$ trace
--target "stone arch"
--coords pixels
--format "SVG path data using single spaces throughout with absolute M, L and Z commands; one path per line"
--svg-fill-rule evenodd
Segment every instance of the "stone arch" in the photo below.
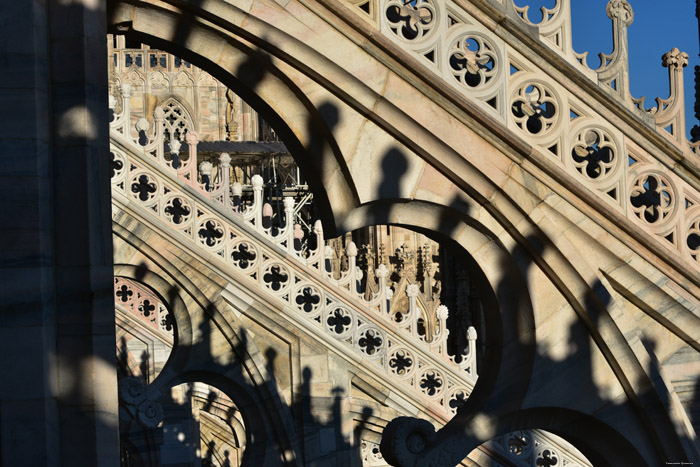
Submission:
M 173 349 L 163 370 L 154 383 L 161 384 L 157 381 L 168 378 L 165 370 L 173 366 L 187 361 L 188 354 L 187 350 L 191 347 L 193 339 L 191 318 L 188 312 L 186 303 L 177 287 L 167 280 L 144 265 L 120 264 L 114 264 L 114 276 L 123 277 L 134 280 L 145 285 L 157 294 L 171 313 L 174 321 L 174 336 Z
M 144 283 L 121 276 L 115 276 L 114 283 L 117 343 L 117 373 L 119 377 L 140 377 L 146 382 L 151 382 L 157 377 L 170 355 L 176 333 L 176 329 L 170 308 L 154 290 Z
M 245 427 L 241 421 L 222 410 L 222 407 L 208 406 L 208 403 L 210 399 L 208 394 L 201 394 L 199 391 L 202 387 L 195 387 L 195 392 L 197 392 L 199 396 L 197 401 L 197 405 L 200 410 L 203 410 L 212 415 L 224 420 L 225 422 L 230 428 L 235 437 L 234 442 L 240 446 L 237 447 L 244 447 L 245 445 L 246 432 Z
M 491 217 L 492 225 L 498 225 L 516 244 L 520 254 L 529 263 L 535 261 L 577 314 L 583 325 L 592 336 L 631 400 L 637 402 L 634 388 L 628 382 L 641 376 L 648 387 L 647 376 L 639 372 L 637 362 L 627 358 L 633 355 L 615 323 L 608 320 L 603 327 L 609 340 L 604 339 L 591 316 L 601 315 L 606 319 L 605 306 L 592 290 L 594 285 L 587 282 L 591 277 L 581 273 L 580 265 L 572 263 L 539 228 L 525 210 L 515 202 L 518 195 L 501 188 L 497 180 L 481 172 L 464 157 L 420 125 L 411 125 L 405 115 L 397 115 L 397 108 L 386 111 L 391 105 L 373 107 L 359 102 L 360 98 L 340 89 L 326 79 L 322 84 L 343 97 L 354 108 L 368 113 L 378 109 L 372 117 L 376 123 L 388 116 L 395 118 L 389 123 L 382 121 L 380 126 L 451 180 L 457 187 L 470 194 Z M 283 139 L 307 149 L 309 141 L 293 122 L 274 115 L 275 102 L 263 101 L 259 87 L 262 78 L 254 73 L 254 69 L 272 70 L 262 77 L 286 84 L 286 90 L 298 90 L 279 69 L 272 66 L 270 55 L 257 51 L 221 30 L 228 29 L 264 50 L 285 55 L 264 39 L 264 32 L 281 32 L 230 5 L 213 2 L 209 6 L 220 8 L 221 14 L 218 19 L 203 7 L 187 5 L 185 10 L 197 19 L 180 23 L 177 16 L 155 6 L 130 6 L 124 3 L 117 4 L 117 23 L 135 38 L 146 38 L 146 42 L 186 57 L 195 57 L 224 82 L 235 83 L 242 80 L 250 94 L 250 100 L 271 111 L 272 116 L 288 134 L 288 139 L 280 132 Z M 326 215 L 333 211 L 335 223 L 343 226 L 345 217 L 357 203 L 350 177 L 340 176 L 342 186 L 349 189 L 337 191 L 335 184 L 329 191 Z M 320 111 L 303 98 L 303 93 L 291 91 L 295 98 L 287 102 L 293 109 L 298 104 L 323 127 L 323 145 L 327 144 L 334 156 L 333 160 L 345 175 L 343 162 L 329 128 L 324 122 Z M 235 77 L 225 70 L 241 64 L 224 53 L 225 47 L 232 46 L 238 51 L 242 51 L 254 66 Z M 159 20 L 170 28 L 158 37 L 149 35 L 154 28 L 148 26 Z M 251 19 L 249 32 L 226 21 L 233 17 L 241 21 Z M 402 138 L 397 135 L 398 121 L 407 129 L 423 130 Z M 215 44 L 214 38 L 226 37 L 225 46 L 213 46 L 211 52 L 204 50 L 203 43 Z M 526 345 L 534 345 L 534 335 L 528 333 Z M 316 62 L 297 66 L 307 72 Z M 483 225 L 471 222 L 476 232 L 483 231 Z M 650 436 L 659 441 L 658 431 L 649 430 Z M 542 249 L 553 247 L 545 259 Z M 640 414 L 648 425 L 650 418 L 647 414 Z M 207 24 L 208 20 L 218 22 L 214 27 Z M 529 376 L 524 372 L 521 387 Z M 516 314 L 516 321 L 527 317 Z M 521 146 L 516 152 L 530 150 Z M 490 248 L 499 249 L 496 241 Z M 505 268 L 516 275 L 518 270 Z M 318 73 L 308 73 L 318 79 Z M 532 327 L 532 321 L 522 324 Z M 531 199 L 536 204 L 542 199 Z M 333 235 L 334 229 L 327 229 Z
M 138 265 L 124 263 L 116 264 L 114 274 L 139 281 L 155 291 L 169 306 L 176 322 L 175 344 L 166 365 L 151 385 L 162 392 L 179 384 L 199 381 L 221 389 L 244 414 L 247 439 L 243 465 L 262 465 L 267 457 L 282 453 L 280 460 L 283 465 L 295 465 L 297 454 L 295 430 L 291 415 L 276 387 L 273 379 L 267 373 L 261 352 L 244 335 L 237 332 L 232 324 L 236 318 L 230 313 L 222 314 L 225 304 L 219 293 L 213 293 L 211 288 L 216 286 L 209 278 L 192 271 L 186 274 L 175 265 L 176 258 L 155 248 L 149 243 L 154 238 L 143 229 L 140 236 L 127 229 L 128 220 L 113 222 L 113 232 L 139 253 L 134 258 L 141 256 L 148 259 Z M 235 364 L 221 365 L 211 354 L 211 345 L 227 347 L 223 352 L 235 359 Z
M 290 453 L 289 457 L 280 456 L 275 460 L 280 460 L 282 465 L 295 465 L 293 451 L 282 442 L 270 439 L 269 428 L 265 422 L 267 417 L 264 408 L 260 401 L 253 396 L 247 387 L 232 379 L 216 373 L 205 371 L 183 372 L 170 382 L 170 386 L 174 387 L 181 384 L 203 382 L 225 393 L 234 403 L 239 410 L 245 426 L 245 447 L 240 466 L 253 467 L 265 464 L 266 458 L 279 452 Z
M 479 378 L 463 412 L 483 410 L 485 405 L 498 413 L 507 413 L 506 405 L 514 409 L 519 406 L 526 393 L 534 360 L 534 345 L 535 335 L 533 311 L 526 282 L 511 255 L 494 234 L 490 232 L 486 227 L 457 209 L 415 200 L 411 201 L 380 201 L 363 205 L 350 212 L 342 228 L 348 232 L 368 225 L 386 224 L 398 225 L 446 240 L 458 247 L 451 251 L 463 251 L 459 258 L 472 271 L 480 271 L 479 286 L 491 292 L 484 297 L 485 318 L 487 330 L 485 364 L 479 369 Z M 510 398 L 507 404 L 489 406 L 489 398 L 495 387 L 508 387 L 510 392 Z M 445 223 L 445 219 L 458 220 L 462 228 L 459 237 L 455 239 L 453 222 Z M 504 277 L 509 281 L 508 290 L 503 287 Z M 503 276 L 499 275 L 500 270 L 507 272 Z
M 132 40 L 141 42 L 176 55 L 205 70 L 248 102 L 275 130 L 299 165 L 314 194 L 326 232 L 332 235 L 337 224 L 351 207 L 357 204 L 358 197 L 347 167 L 332 133 L 332 127 L 337 121 L 337 109 L 330 103 L 322 104 L 317 108 L 296 84 L 272 63 L 272 57 L 260 49 L 254 49 L 233 33 L 226 33 L 202 20 L 188 23 L 188 34 L 169 36 L 180 24 L 181 18 L 171 11 L 154 5 L 115 3 L 109 15 L 108 26 L 113 33 L 121 34 Z M 220 57 L 222 42 L 230 55 L 224 61 Z
M 485 270 L 489 286 L 493 289 L 495 304 L 487 315 L 487 346 L 497 350 L 483 360 L 487 363 L 481 366 L 477 385 L 463 407 L 431 444 L 440 445 L 433 452 L 450 452 L 450 437 L 471 425 L 469 440 L 474 447 L 494 436 L 525 428 L 541 428 L 554 433 L 569 441 L 597 465 L 621 465 L 619 461 L 629 454 L 631 459 L 643 459 L 640 453 L 620 432 L 593 416 L 564 407 L 540 407 L 526 411 L 520 407 L 533 384 L 531 380 L 536 359 L 534 311 L 523 270 L 533 264 L 546 265 L 542 243 L 549 240 L 543 234 L 517 239 L 515 247 L 509 251 L 503 244 L 500 236 L 491 231 L 483 217 L 480 221 L 466 213 L 465 209 L 417 200 L 383 200 L 362 205 L 349 214 L 342 228 L 348 232 L 367 225 L 390 224 L 416 229 L 429 235 L 433 231 L 457 243 L 467 254 L 464 258 Z M 563 281 L 562 277 L 552 278 L 552 273 L 575 278 L 572 284 L 555 284 L 562 292 L 571 306 L 580 308 L 579 321 L 595 307 L 606 305 L 598 303 L 594 291 L 577 276 L 577 269 L 564 258 L 555 264 L 560 270 L 548 270 L 547 279 Z M 623 454 L 615 455 L 606 448 L 606 437 L 623 440 L 626 447 Z M 541 413 L 544 421 L 547 415 L 553 419 L 539 424 L 512 423 L 513 419 Z M 401 421 L 388 426 L 387 435 L 394 438 L 401 429 Z M 589 428 L 583 431 L 592 435 L 588 437 L 576 432 L 578 420 L 585 421 Z M 427 425 L 421 429 L 432 440 Z M 581 298 L 578 294 L 582 286 L 587 290 Z M 398 461 L 385 452 L 385 457 L 393 462 Z M 590 327 L 578 324 L 590 333 Z M 615 462 L 604 463 L 605 457 Z M 466 441 L 453 442 L 464 446 Z M 458 463 L 461 457 L 451 459 Z M 516 344 L 507 348 L 508 342 Z
M 170 82 L 166 74 L 162 70 L 158 70 L 152 72 L 148 78 L 148 92 L 153 93 L 155 89 L 160 93 L 169 92 L 170 86 Z M 157 87 L 154 85 L 160 85 Z

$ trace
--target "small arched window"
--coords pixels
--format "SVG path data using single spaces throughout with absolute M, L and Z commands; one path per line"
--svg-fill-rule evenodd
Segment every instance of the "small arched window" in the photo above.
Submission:
M 194 127 L 192 119 L 182 104 L 175 99 L 171 97 L 163 104 L 165 123 L 165 128 L 164 132 L 165 136 L 165 141 L 169 141 L 173 138 L 184 142 L 187 132 L 193 130 Z

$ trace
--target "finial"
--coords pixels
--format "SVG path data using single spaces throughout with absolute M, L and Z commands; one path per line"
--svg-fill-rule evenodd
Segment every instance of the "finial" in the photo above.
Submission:
M 222 153 L 219 157 L 219 162 L 221 166 L 221 167 L 225 168 L 230 167 L 230 163 L 231 159 L 230 155 L 227 153 Z
M 385 264 L 381 263 L 375 271 L 375 275 L 379 278 L 383 279 L 387 277 L 388 277 L 389 272 Z
M 146 131 L 149 129 L 150 125 L 147 119 L 143 118 L 142 118 L 137 121 L 136 126 L 137 131 Z
M 662 56 L 662 66 L 672 68 L 681 69 L 687 66 L 689 57 L 687 53 L 681 51 L 677 48 L 674 47 L 673 49 Z
M 122 83 L 121 86 L 121 91 L 122 97 L 127 98 L 129 98 L 131 94 L 131 88 L 129 84 L 127 83 Z
M 630 4 L 625 0 L 610 0 L 606 7 L 606 11 L 609 18 L 614 20 L 618 19 L 626 26 L 630 26 L 632 23 L 634 18 L 634 14 Z
M 181 149 L 181 145 L 180 141 L 175 138 L 173 138 L 168 142 L 171 154 L 172 153 L 179 153 L 180 147 Z
M 631 108 L 635 106 L 629 90 L 628 42 L 627 27 L 631 25 L 634 18 L 633 10 L 627 0 L 610 0 L 607 5 L 606 10 L 608 16 L 613 22 L 613 51 L 609 54 L 600 52 L 601 67 L 597 70 L 599 83 L 612 91 Z
M 257 188 L 263 186 L 263 179 L 260 175 L 256 174 L 251 179 L 253 187 Z
M 263 217 L 272 217 L 273 213 L 273 211 L 272 207 L 270 203 L 265 203 L 263 206 L 262 213 Z
M 198 133 L 194 131 L 188 131 L 186 134 L 185 138 L 186 142 L 190 145 L 197 145 L 200 139 Z
M 211 176 L 213 171 L 213 166 L 211 162 L 207 161 L 204 161 L 199 164 L 199 170 L 202 175 Z
M 159 106 L 155 108 L 154 113 L 154 117 L 156 121 L 163 121 L 165 118 L 165 113 L 162 107 L 160 106 Z
M 354 242 L 350 241 L 346 247 L 346 255 L 349 257 L 356 257 L 357 255 L 357 248 Z
M 413 298 L 418 296 L 419 292 L 419 288 L 417 284 L 409 284 L 406 288 L 406 294 L 409 298 Z
M 662 56 L 662 65 L 668 68 L 669 74 L 669 97 L 665 99 L 661 98 L 656 98 L 657 106 L 647 112 L 655 118 L 657 129 L 663 134 L 671 137 L 684 151 L 689 149 L 686 133 L 686 123 L 684 102 L 683 75 L 683 69 L 688 63 L 688 54 L 679 50 L 678 48 L 673 48 Z
M 444 305 L 441 304 L 437 309 L 436 311 L 436 315 L 440 321 L 444 321 L 448 319 L 449 312 L 448 308 Z
M 232 186 L 232 190 L 233 196 L 242 196 L 242 185 L 238 182 L 234 182 Z

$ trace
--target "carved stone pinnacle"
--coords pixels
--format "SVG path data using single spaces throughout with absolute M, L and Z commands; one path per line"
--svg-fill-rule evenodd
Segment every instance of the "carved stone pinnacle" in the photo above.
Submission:
M 674 47 L 673 49 L 662 56 L 662 63 L 664 67 L 682 68 L 688 65 L 688 54 L 679 50 L 679 49 Z

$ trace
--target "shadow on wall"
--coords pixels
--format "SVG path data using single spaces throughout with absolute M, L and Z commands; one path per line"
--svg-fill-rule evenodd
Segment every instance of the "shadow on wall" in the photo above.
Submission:
M 382 173 L 382 179 L 378 186 L 377 193 L 377 198 L 383 200 L 400 198 L 401 192 L 401 186 L 400 188 L 401 178 L 408 172 L 408 161 L 405 155 L 396 147 L 390 149 L 383 155 L 381 163 Z
M 312 414 L 311 405 L 312 370 L 304 368 L 302 385 L 295 392 L 294 402 L 288 408 L 279 395 L 274 373 L 275 350 L 271 348 L 263 350 L 268 363 L 263 384 L 250 384 L 249 366 L 255 366 L 249 352 L 245 331 L 241 329 L 231 345 L 231 358 L 226 364 L 212 349 L 222 344 L 212 342 L 212 336 L 219 338 L 220 315 L 212 302 L 201 305 L 209 318 L 202 321 L 195 333 L 196 338 L 190 346 L 178 343 L 178 326 L 175 326 L 176 343 L 170 358 L 157 378 L 147 386 L 155 388 L 163 395 L 155 402 L 171 408 L 177 415 L 183 409 L 169 397 L 169 389 L 182 383 L 200 381 L 224 391 L 240 409 L 248 431 L 246 448 L 242 461 L 243 465 L 258 466 L 273 450 L 284 464 L 291 459 L 290 453 L 294 452 L 294 443 L 318 444 L 319 448 L 297 450 L 297 456 L 318 451 L 316 458 L 354 459 L 353 464 L 361 465 L 358 442 L 342 436 L 343 421 L 341 408 L 346 399 L 338 387 L 326 402 L 332 407 L 327 415 L 320 418 Z M 325 157 L 330 157 L 334 151 L 332 133 L 339 120 L 338 108 L 331 103 L 327 102 L 322 104 L 307 122 L 307 128 L 310 139 L 307 154 L 320 175 L 327 171 Z M 122 424 L 123 445 L 130 449 L 132 458 L 141 457 L 146 463 L 160 461 L 159 445 L 163 437 L 162 428 L 147 428 L 139 419 L 140 412 L 127 410 L 128 422 Z M 254 50 L 235 72 L 236 77 L 253 85 L 251 93 L 265 77 L 271 65 L 270 55 Z M 185 15 L 180 15 L 172 43 L 185 43 L 194 22 Z M 204 458 L 212 459 L 218 448 L 214 439 L 206 443 Z M 166 294 L 165 303 L 170 303 L 184 291 L 174 285 Z M 142 264 L 137 271 L 136 280 L 143 281 L 146 270 Z M 128 368 L 123 348 L 119 353 L 120 366 Z M 298 433 L 287 432 L 284 440 L 272 434 L 297 429 Z M 282 411 L 292 416 L 293 424 L 286 423 Z M 321 177 L 309 177 L 321 189 Z M 132 37 L 138 40 L 145 39 L 136 32 Z M 364 411 L 364 421 L 372 414 Z M 170 411 L 164 413 L 166 425 Z M 173 325 L 177 318 L 171 316 Z M 197 0 L 195 7 L 202 2 Z
M 204 309 L 190 345 L 179 345 L 177 339 L 167 363 L 156 379 L 145 386 L 144 392 L 161 394 L 154 402 L 152 410 L 155 417 L 160 413 L 162 419 L 154 425 L 154 419 L 144 420 L 142 406 L 135 407 L 129 396 L 120 391 L 122 457 L 137 465 L 166 465 L 173 462 L 171 452 L 164 464 L 163 443 L 172 443 L 172 427 L 183 426 L 185 418 L 191 419 L 193 409 L 190 403 L 193 382 L 202 382 L 225 393 L 236 404 L 223 422 L 232 427 L 237 410 L 246 428 L 245 448 L 239 465 L 257 466 L 275 459 L 285 465 L 294 465 L 325 462 L 361 465 L 360 438 L 373 412 L 371 408 L 363 409 L 350 436 L 344 436 L 343 431 L 348 422 L 348 401 L 341 388 L 334 387 L 331 394 L 325 395 L 313 390 L 313 368 L 303 368 L 301 384 L 295 388 L 292 405 L 285 403 L 277 384 L 275 361 L 279 356 L 273 347 L 257 349 L 248 340 L 246 331 L 242 328 L 234 332 L 212 302 L 201 303 L 201 296 L 200 302 Z M 180 442 L 190 445 L 190 453 L 202 443 L 201 465 L 231 465 L 230 445 L 224 445 L 216 439 L 193 439 L 198 429 L 179 431 Z M 172 400 L 171 388 L 189 382 L 189 393 L 184 402 Z M 199 410 L 212 413 L 217 401 L 217 392 L 210 391 Z M 172 286 L 167 293 L 169 313 L 174 299 L 185 292 L 177 286 Z M 123 342 L 118 352 L 119 367 L 124 369 L 126 353 Z M 121 379 L 128 378 L 134 373 L 121 371 Z M 257 384 L 250 383 L 259 377 L 264 380 Z M 194 462 L 193 457 L 181 461 Z
M 205 320 L 200 329 L 199 338 L 186 353 L 192 356 L 198 356 L 197 365 L 191 368 L 186 365 L 173 370 L 183 382 L 206 374 L 207 384 L 222 385 L 226 393 L 235 400 L 251 411 L 247 418 L 252 429 L 262 437 L 255 437 L 246 453 L 257 452 L 253 445 L 267 439 L 265 434 L 275 419 L 274 413 L 282 403 L 276 391 L 274 375 L 270 368 L 267 385 L 273 387 L 267 392 L 248 384 L 242 362 L 251 360 L 245 341 L 245 333 L 238 335 L 238 344 L 234 345 L 235 363 L 222 364 L 215 360 L 209 340 L 213 334 L 209 320 Z M 562 379 L 562 374 L 572 374 L 570 384 L 576 383 L 576 393 L 588 398 L 598 398 L 600 403 L 609 403 L 593 383 L 590 342 L 588 335 L 585 331 L 580 341 L 576 343 L 578 357 L 571 356 L 561 362 L 552 360 L 545 354 L 538 354 L 536 358 L 540 369 L 536 374 L 526 376 L 546 381 Z M 297 425 L 302 427 L 300 433 L 304 433 L 309 425 L 320 429 L 336 429 L 341 422 L 334 414 L 340 415 L 341 395 L 336 393 L 333 398 L 331 423 L 318 420 L 312 415 L 311 406 L 304 405 L 310 400 L 311 370 L 305 369 L 299 398 L 289 409 Z M 400 197 L 400 178 L 408 171 L 408 162 L 398 149 L 393 148 L 382 159 L 383 178 L 379 185 L 379 197 L 387 199 Z M 322 154 L 326 153 L 326 136 L 323 123 L 333 130 L 338 123 L 338 110 L 328 102 L 318 109 L 321 116 L 318 122 L 311 121 L 307 124 L 311 140 L 312 155 L 321 159 L 315 161 L 321 175 L 326 170 Z M 269 56 L 262 54 L 262 62 L 253 58 L 242 65 L 237 72 L 259 83 L 264 77 L 264 71 L 269 64 Z M 586 311 L 593 321 L 592 328 L 597 330 L 600 313 L 604 313 L 610 297 L 591 297 L 591 303 L 586 304 Z M 182 43 L 189 33 L 191 25 L 183 15 L 172 41 Z M 519 429 L 526 423 L 522 414 L 513 413 L 510 421 L 503 422 L 500 432 L 509 427 Z M 352 444 L 338 438 L 340 430 L 336 430 L 334 436 L 324 435 L 324 439 L 329 443 L 333 440 L 339 450 L 352 448 Z M 511 283 L 506 280 L 498 286 L 499 296 L 507 293 Z M 445 220 L 447 231 L 457 227 L 450 218 Z M 571 325 L 570 334 L 580 333 L 582 329 L 580 325 Z M 215 313 L 215 307 L 210 304 L 205 306 L 211 318 Z M 261 410 L 265 416 L 257 421 L 253 420 Z M 274 354 L 268 353 L 268 362 L 274 363 Z M 602 285 L 595 284 L 593 291 L 604 289 Z M 284 441 L 280 441 L 279 449 L 287 449 Z M 253 402 L 261 404 L 253 411 Z M 538 239 L 532 238 L 529 243 L 536 244 Z M 522 257 L 514 252 L 513 257 Z M 530 266 L 526 265 L 521 269 L 525 270 Z M 572 371 L 576 367 L 581 371 Z M 267 424 L 261 428 L 260 423 Z M 640 398 L 647 397 L 643 393 Z
M 521 409 L 524 393 L 514 400 L 498 400 L 497 395 L 504 388 L 494 388 L 500 391 L 489 391 L 489 397 L 480 408 L 467 402 L 446 429 L 434 434 L 424 426 L 415 425 L 415 433 L 424 440 L 425 448 L 413 453 L 412 458 L 425 462 L 439 458 L 450 465 L 459 463 L 480 440 L 474 430 L 480 429 L 473 423 L 477 414 L 493 417 L 490 428 L 501 436 L 513 432 L 537 428 L 549 431 L 564 438 L 580 450 L 594 466 L 649 465 L 687 461 L 683 445 L 688 449 L 693 441 L 684 437 L 679 440 L 666 436 L 674 445 L 660 445 L 658 440 L 649 440 L 657 459 L 643 459 L 636 447 L 608 425 L 589 415 L 585 411 L 605 407 L 607 413 L 616 413 L 645 411 L 648 420 L 653 420 L 655 427 L 673 433 L 673 428 L 670 424 L 670 402 L 665 393 L 659 394 L 650 383 L 658 378 L 660 365 L 655 356 L 656 343 L 646 336 L 642 341 L 650 357 L 646 373 L 636 383 L 636 401 L 621 403 L 611 397 L 610 388 L 596 384 L 594 377 L 594 354 L 598 354 L 595 339 L 601 339 L 599 329 L 614 326 L 606 308 L 612 305 L 612 296 L 600 281 L 595 281 L 584 299 L 584 311 L 572 320 L 568 330 L 569 349 L 566 358 L 553 359 L 546 349 L 538 346 L 532 371 L 522 375 L 529 384 L 528 403 L 533 408 Z M 527 251 L 518 246 L 511 253 L 521 271 L 528 271 L 534 257 L 541 256 L 546 247 L 537 237 L 527 237 L 526 242 L 534 251 Z M 393 451 L 402 444 L 389 441 L 402 426 L 414 419 L 397 419 L 388 425 L 382 440 L 382 453 L 395 465 L 403 465 Z M 541 449 L 535 453 L 537 465 L 559 465 L 555 451 Z M 498 296 L 507 296 L 512 289 L 512 280 L 506 274 L 498 287 Z M 476 395 L 482 382 L 481 377 L 472 396 Z M 581 411 L 556 407 L 580 408 Z M 527 323 L 521 323 L 518 327 L 527 327 Z

